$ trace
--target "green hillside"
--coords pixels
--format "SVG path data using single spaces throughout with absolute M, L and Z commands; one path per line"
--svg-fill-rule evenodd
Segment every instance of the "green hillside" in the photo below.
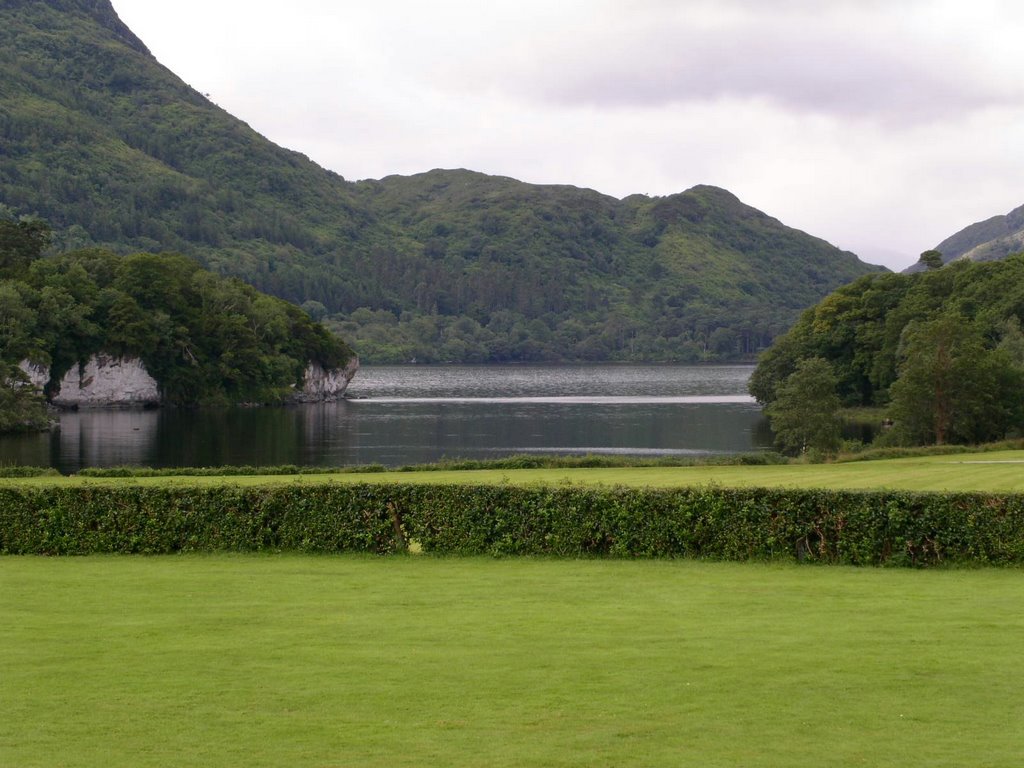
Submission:
M 17 215 L 35 214 L 53 223 L 58 250 L 100 245 L 121 252 L 177 252 L 195 257 L 214 271 L 242 278 L 262 290 L 301 304 L 351 339 L 364 360 L 674 360 L 725 359 L 751 355 L 792 324 L 801 309 L 873 268 L 822 241 L 781 224 L 722 190 L 703 186 L 665 198 L 634 196 L 621 200 L 569 186 L 541 186 L 465 171 L 440 171 L 352 184 L 294 152 L 276 146 L 193 90 L 160 64 L 119 20 L 108 0 L 16 0 L 0 6 L 0 203 Z

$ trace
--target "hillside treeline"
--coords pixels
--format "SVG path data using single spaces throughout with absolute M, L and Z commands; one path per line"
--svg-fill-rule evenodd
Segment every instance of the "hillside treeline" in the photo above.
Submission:
M 58 250 L 100 247 L 120 253 L 184 253 L 215 273 L 239 277 L 259 289 L 330 317 L 369 362 L 568 360 L 687 360 L 749 358 L 792 324 L 798 313 L 830 291 L 872 269 L 851 255 L 744 205 L 727 191 L 703 186 L 669 197 L 632 196 L 622 200 L 570 186 L 535 185 L 458 169 L 353 183 L 266 139 L 162 67 L 118 21 L 108 1 L 7 3 L 0 11 L 0 208 L 50 221 Z

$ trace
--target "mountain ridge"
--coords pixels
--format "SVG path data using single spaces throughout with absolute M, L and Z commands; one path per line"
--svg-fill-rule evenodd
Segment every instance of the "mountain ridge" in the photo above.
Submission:
M 1024 204 L 1003 215 L 997 215 L 969 225 L 945 239 L 933 249 L 941 254 L 943 265 L 958 260 L 983 262 L 1001 260 L 1012 254 L 1024 251 Z M 918 262 L 903 271 L 909 273 L 921 271 L 925 268 L 922 263 Z
M 1010 254 L 1024 250 L 1024 204 L 1004 215 L 998 215 L 969 226 L 942 241 L 935 249 L 941 252 L 945 261 L 963 258 L 975 261 L 986 261 L 1000 259 Z
M 704 184 L 664 198 L 632 195 L 619 199 L 570 185 L 537 185 L 462 169 L 350 182 L 294 151 L 279 147 L 196 92 L 158 62 L 117 16 L 109 0 L 48 0 L 0 9 L 0 106 L 0 202 L 19 214 L 38 214 L 53 224 L 60 250 L 97 245 L 121 251 L 185 252 L 220 274 L 239 276 L 264 291 L 307 305 L 356 342 L 364 359 L 518 360 L 523 359 L 705 359 L 750 356 L 792 323 L 798 312 L 840 285 L 877 268 L 744 204 L 732 193 Z

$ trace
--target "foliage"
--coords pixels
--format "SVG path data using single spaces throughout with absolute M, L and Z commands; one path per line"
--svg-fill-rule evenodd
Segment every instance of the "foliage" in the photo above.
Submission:
M 1024 564 L 1024 496 L 995 494 L 824 491 L 792 489 L 690 487 L 666 490 L 447 485 L 326 484 L 247 487 L 224 484 L 213 487 L 0 487 L 0 554 L 165 553 L 187 551 L 403 552 L 412 539 L 426 552 L 444 554 L 543 555 L 570 557 L 690 557 L 735 560 L 799 560 L 857 565 L 932 565 L 942 563 Z
M 122 257 L 98 247 L 44 258 L 41 253 L 47 239 L 45 226 L 32 221 L 30 233 L 34 251 L 23 244 L 0 250 L 0 259 L 18 265 L 18 279 L 0 280 L 0 362 L 6 366 L 8 384 L 0 393 L 0 429 L 37 421 L 25 415 L 30 411 L 38 415 L 43 408 L 17 367 L 25 359 L 44 364 L 55 383 L 74 365 L 98 352 L 139 357 L 159 384 L 165 401 L 181 405 L 223 402 L 273 402 L 284 398 L 301 380 L 310 360 L 329 368 L 340 367 L 352 352 L 296 306 L 260 293 L 236 278 L 222 278 L 202 269 L 194 260 L 183 256 L 138 253 Z M 0 232 L 23 231 L 22 223 L 0 221 Z
M 942 253 L 937 250 L 927 250 L 920 254 L 919 263 L 922 266 L 928 269 L 937 269 L 942 267 L 944 262 Z
M 1008 430 L 1024 423 L 1020 400 L 1021 387 L 1024 383 L 1024 372 L 998 350 L 986 349 L 980 331 L 960 315 L 946 314 L 927 322 L 913 321 L 903 330 L 898 379 L 891 387 L 892 401 L 891 412 L 904 441 L 911 444 L 980 443 L 1004 437 Z
M 0 376 L 5 383 L 0 389 L 0 433 L 10 433 L 40 431 L 50 428 L 50 419 L 43 397 L 30 384 L 25 375 L 18 366 L 0 363 Z
M 51 238 L 50 228 L 39 219 L 29 219 L 17 220 L 0 217 L 0 279 L 18 278 L 23 277 L 31 261 L 37 258 L 49 246 Z
M 784 381 L 778 390 L 776 399 L 765 409 L 777 439 L 776 444 L 785 451 L 796 454 L 812 453 L 822 455 L 833 455 L 839 446 L 842 423 L 838 415 L 839 399 L 836 393 L 836 378 L 829 363 L 820 357 L 799 361 L 796 371 Z
M 750 383 L 750 392 L 764 405 L 776 400 L 780 384 L 795 371 L 800 361 L 820 356 L 832 365 L 837 377 L 837 392 L 844 406 L 883 406 L 901 392 L 900 417 L 913 420 L 895 433 L 910 441 L 945 439 L 973 442 L 1002 438 L 1022 426 L 1019 402 L 1015 389 L 1024 366 L 1024 346 L 1019 321 L 1024 315 L 1024 253 L 997 262 L 977 263 L 961 259 L 938 269 L 913 273 L 866 276 L 836 291 L 803 314 L 791 330 L 762 355 Z M 926 351 L 936 351 L 938 327 L 943 326 L 960 341 L 952 342 L 955 353 L 949 362 L 956 391 L 953 397 L 961 402 L 957 425 L 945 422 L 938 433 L 934 422 L 925 430 L 909 402 L 922 394 L 924 381 L 938 369 L 927 372 Z M 893 385 L 901 376 L 908 376 L 907 384 Z
M 119 252 L 179 252 L 196 258 L 214 272 L 238 277 L 269 293 L 301 304 L 316 318 L 324 311 L 366 362 L 602 360 L 683 361 L 750 358 L 792 324 L 798 312 L 834 288 L 874 268 L 745 205 L 724 190 L 703 186 L 663 198 L 634 196 L 621 200 L 568 186 L 539 186 L 467 171 L 441 171 L 353 183 L 269 142 L 159 66 L 142 44 L 121 27 L 108 3 L 51 3 L 18 3 L 0 10 L 0 202 L 19 212 L 41 215 L 53 224 L 60 251 L 98 245 Z
M 49 477 L 59 477 L 60 473 L 57 469 L 50 467 L 38 467 L 19 465 L 0 465 L 0 477 L 5 478 Z

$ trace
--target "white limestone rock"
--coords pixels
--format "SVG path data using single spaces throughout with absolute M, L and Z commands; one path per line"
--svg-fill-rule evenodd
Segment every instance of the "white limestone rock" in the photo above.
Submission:
M 41 390 L 45 387 L 49 380 L 49 368 L 26 359 L 19 362 L 19 367 L 27 376 L 31 385 L 35 388 Z
M 154 405 L 159 404 L 161 399 L 158 384 L 148 372 L 140 359 L 129 357 L 123 358 L 106 355 L 101 353 L 90 357 L 87 361 L 71 368 L 61 381 L 58 389 L 50 399 L 53 404 L 62 407 L 120 407 Z
M 326 369 L 316 363 L 310 362 L 305 371 L 302 387 L 298 389 L 289 397 L 289 401 L 297 403 L 314 402 L 332 402 L 341 398 L 359 367 L 359 359 L 353 356 L 343 368 L 337 369 Z
M 66 373 L 50 400 L 53 405 L 66 408 L 109 408 L 157 405 L 161 403 L 159 385 L 148 372 L 140 359 L 133 357 L 118 357 L 100 353 L 73 367 Z M 358 359 L 354 357 L 343 368 L 329 369 L 312 362 L 305 369 L 303 386 L 295 390 L 288 400 L 295 403 L 324 402 L 336 401 L 342 397 L 359 366 Z M 26 360 L 19 365 L 35 387 L 44 388 L 49 380 L 49 371 L 45 367 L 33 364 Z

